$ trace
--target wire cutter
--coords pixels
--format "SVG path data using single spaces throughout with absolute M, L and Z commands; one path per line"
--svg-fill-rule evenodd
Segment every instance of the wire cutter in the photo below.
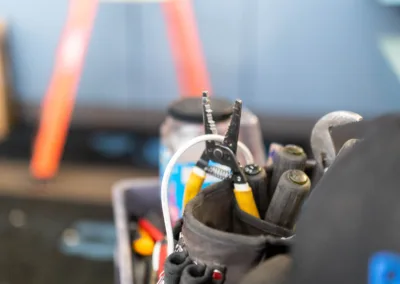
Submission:
M 235 197 L 238 204 L 239 208 L 249 214 L 259 218 L 259 213 L 254 198 L 252 190 L 248 183 L 244 173 L 236 157 L 237 147 L 238 143 L 242 104 L 242 100 L 236 100 L 235 102 L 231 121 L 222 143 L 214 141 L 206 141 L 206 147 L 201 156 L 192 170 L 185 187 L 183 205 L 185 205 L 200 192 L 207 173 L 225 179 L 230 179 L 233 181 Z M 217 134 L 216 125 L 212 115 L 212 111 L 207 92 L 203 92 L 202 102 L 203 108 L 203 118 L 205 129 L 205 134 Z M 224 170 L 214 166 L 209 166 L 210 161 L 229 167 L 230 171 L 225 172 Z

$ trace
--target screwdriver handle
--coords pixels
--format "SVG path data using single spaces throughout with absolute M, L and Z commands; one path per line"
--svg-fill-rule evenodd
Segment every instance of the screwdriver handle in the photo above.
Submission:
M 152 255 L 155 243 L 154 241 L 146 231 L 138 226 L 137 231 L 137 237 L 133 240 L 132 245 L 134 251 L 140 255 L 145 256 L 150 256 Z
M 254 198 L 252 189 L 249 185 L 248 183 L 242 184 L 236 184 L 235 182 L 234 187 L 234 194 L 238 205 L 241 210 L 257 218 L 260 218 L 259 212 L 256 205 Z
M 267 181 L 267 175 L 266 170 L 262 167 L 256 164 L 249 164 L 244 167 L 243 171 L 246 177 L 246 179 L 253 192 L 255 202 L 259 211 L 260 215 L 263 216 L 268 208 L 269 202 L 272 196 L 270 197 L 268 196 Z
M 307 158 L 307 156 L 304 151 L 300 146 L 294 145 L 289 144 L 289 145 L 284 146 L 281 150 L 276 152 L 274 157 L 273 164 L 273 171 L 270 184 L 270 193 L 272 197 L 280 179 L 282 174 L 288 170 L 295 169 L 299 170 L 304 171 L 305 166 Z
M 185 186 L 184 192 L 183 203 L 183 207 L 185 207 L 189 201 L 193 199 L 201 190 L 203 183 L 205 179 L 206 175 L 205 171 L 196 166 L 192 169 L 189 178 Z
M 281 177 L 266 214 L 265 215 L 265 220 L 288 229 L 293 229 L 293 228 L 302 205 L 305 199 L 309 194 L 311 185 L 308 176 L 303 171 L 297 170 L 287 170 Z

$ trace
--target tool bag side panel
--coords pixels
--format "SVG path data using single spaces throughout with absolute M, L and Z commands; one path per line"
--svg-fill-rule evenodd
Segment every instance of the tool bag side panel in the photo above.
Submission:
M 214 267 L 226 267 L 226 284 L 234 283 L 238 283 L 241 277 L 260 262 L 266 256 L 266 250 L 274 251 L 273 247 L 277 246 L 279 251 L 283 246 L 267 233 L 274 233 L 271 235 L 288 236 L 291 232 L 257 218 L 251 219 L 238 208 L 235 201 L 231 182 L 227 181 L 223 181 L 212 185 L 201 192 L 190 202 L 186 206 L 183 218 L 182 234 L 184 243 L 190 257 L 195 261 Z

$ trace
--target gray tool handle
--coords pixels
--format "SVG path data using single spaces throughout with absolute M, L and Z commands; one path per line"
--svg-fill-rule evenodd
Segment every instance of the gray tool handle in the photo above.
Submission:
M 280 150 L 276 152 L 273 161 L 273 171 L 270 183 L 270 193 L 272 196 L 274 192 L 280 179 L 282 174 L 288 170 L 295 169 L 299 170 L 304 171 L 307 159 L 307 155 L 302 148 L 296 145 L 287 145 Z
M 265 220 L 288 229 L 292 229 L 305 199 L 309 195 L 311 185 L 308 176 L 303 171 L 297 170 L 288 170 L 281 176 L 275 192 L 273 196 L 266 214 L 265 215 Z
M 268 208 L 269 202 L 272 196 L 268 196 L 267 181 L 267 175 L 266 170 L 262 167 L 256 164 L 249 164 L 244 167 L 244 172 L 248 183 L 252 189 L 255 201 L 259 212 L 262 217 Z

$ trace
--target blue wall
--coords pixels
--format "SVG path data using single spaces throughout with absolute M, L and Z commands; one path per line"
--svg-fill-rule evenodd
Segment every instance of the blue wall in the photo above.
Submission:
M 233 98 L 240 97 L 248 107 L 260 113 L 277 114 L 287 113 L 319 115 L 328 111 L 345 108 L 360 112 L 365 115 L 372 115 L 387 111 L 400 110 L 400 83 L 379 50 L 378 39 L 385 34 L 400 34 L 400 11 L 396 8 L 383 6 L 374 0 L 305 0 L 301 1 L 281 0 L 195 0 L 194 5 L 201 38 L 214 90 L 220 95 Z M 177 96 L 176 80 L 160 6 L 156 4 L 116 4 L 102 3 L 97 17 L 79 90 L 78 104 L 85 104 L 129 108 L 142 107 L 149 108 L 161 108 Z M 0 16 L 7 18 L 10 25 L 10 43 L 13 61 L 15 83 L 18 94 L 25 101 L 39 102 L 45 92 L 53 66 L 54 52 L 66 17 L 67 0 L 0 0 Z

